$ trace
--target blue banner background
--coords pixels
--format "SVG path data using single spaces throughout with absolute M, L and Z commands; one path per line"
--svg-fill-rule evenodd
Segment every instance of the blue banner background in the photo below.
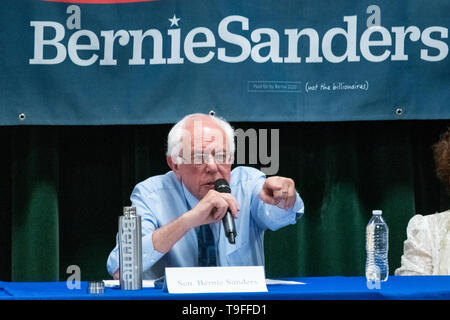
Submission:
M 171 0 L 109 5 L 77 4 L 80 9 L 81 30 L 90 30 L 99 38 L 99 51 L 78 52 L 81 59 L 87 59 L 94 54 L 98 55 L 96 62 L 88 66 L 79 66 L 72 62 L 68 54 L 63 62 L 56 64 L 29 64 L 35 56 L 34 48 L 36 28 L 30 25 L 31 21 L 53 21 L 65 27 L 65 37 L 61 42 L 67 49 L 69 37 L 78 30 L 70 30 L 65 22 L 71 15 L 65 12 L 71 4 L 48 2 L 37 0 L 1 0 L 0 5 L 0 90 L 0 125 L 98 125 L 171 123 L 188 113 L 214 111 L 229 121 L 333 121 L 423 119 L 450 119 L 450 70 L 448 53 L 441 61 L 432 62 L 421 59 L 421 49 L 427 49 L 432 57 L 440 52 L 423 44 L 421 39 L 412 42 L 406 35 L 405 46 L 406 61 L 392 61 L 390 56 L 382 62 L 371 62 L 363 57 L 359 46 L 362 33 L 367 29 L 367 20 L 372 16 L 365 11 L 373 3 L 380 7 L 381 25 L 388 30 L 392 38 L 392 46 L 371 47 L 372 54 L 380 55 L 388 48 L 394 54 L 396 40 L 391 28 L 416 26 L 421 32 L 432 26 L 438 26 L 447 30 L 450 19 L 450 1 L 427 2 L 416 0 L 404 2 L 380 1 L 266 1 L 206 0 L 179 1 Z M 361 61 L 333 63 L 324 58 L 321 63 L 306 63 L 310 49 L 307 41 L 300 40 L 298 48 L 301 63 L 257 63 L 250 56 L 240 63 L 226 63 L 218 59 L 218 48 L 225 48 L 227 56 L 239 56 L 242 50 L 239 46 L 224 41 L 218 34 L 218 25 L 225 18 L 235 15 L 248 18 L 249 29 L 245 31 L 239 21 L 228 24 L 229 31 L 246 38 L 253 48 L 259 43 L 269 41 L 267 34 L 257 41 L 251 38 L 252 31 L 259 28 L 271 28 L 279 34 L 279 55 L 282 59 L 288 56 L 288 40 L 283 30 L 313 28 L 319 35 L 319 56 L 323 57 L 321 44 L 324 34 L 332 28 L 349 29 L 344 17 L 357 16 L 356 52 Z M 114 43 L 114 56 L 118 65 L 100 65 L 105 45 L 100 31 L 141 30 L 158 29 L 163 36 L 163 58 L 171 57 L 171 39 L 167 30 L 180 28 L 182 64 L 148 64 L 153 55 L 152 40 L 145 40 L 142 49 L 145 65 L 129 65 L 128 61 L 133 55 L 132 38 L 126 46 Z M 214 55 L 210 61 L 202 64 L 190 62 L 184 54 L 183 43 L 188 33 L 198 27 L 208 28 L 215 37 L 215 47 L 193 49 L 198 57 L 206 56 L 210 50 Z M 337 56 L 346 53 L 347 45 L 344 36 L 336 36 L 332 43 L 332 51 Z M 56 49 L 51 46 L 44 46 L 44 58 L 55 57 Z M 360 89 L 343 89 L 339 84 L 360 84 Z M 448 51 L 448 36 L 442 38 L 434 32 L 432 38 L 444 42 Z M 48 27 L 44 34 L 45 39 L 52 39 L 56 33 Z M 169 20 L 175 15 L 179 18 L 178 27 L 172 26 Z M 195 38 L 196 42 L 205 41 L 205 36 L 199 33 Z M 261 49 L 260 55 L 269 55 L 269 49 Z M 86 37 L 79 37 L 79 43 L 86 43 Z M 375 33 L 371 40 L 378 39 Z

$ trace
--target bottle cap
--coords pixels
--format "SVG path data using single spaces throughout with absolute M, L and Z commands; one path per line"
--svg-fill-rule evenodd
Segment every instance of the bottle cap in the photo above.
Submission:
M 136 208 L 134 207 L 129 206 L 127 207 L 123 207 L 123 212 L 124 216 L 136 216 Z
M 382 215 L 382 210 L 373 210 L 372 213 L 374 215 Z

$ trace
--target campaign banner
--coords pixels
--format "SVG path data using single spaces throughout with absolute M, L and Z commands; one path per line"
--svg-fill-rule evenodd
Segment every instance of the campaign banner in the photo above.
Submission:
M 448 28 L 450 17 L 450 1 L 403 1 L 365 1 L 261 0 L 257 1 L 215 0 L 1 0 L 0 5 L 0 125 L 110 125 L 172 123 L 189 113 L 212 111 L 229 121 L 273 121 L 277 122 L 436 119 L 450 119 L 450 74 Z

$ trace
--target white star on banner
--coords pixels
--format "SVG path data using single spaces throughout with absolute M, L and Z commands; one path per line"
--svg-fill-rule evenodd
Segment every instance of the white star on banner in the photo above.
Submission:
M 177 18 L 175 14 L 174 14 L 173 18 L 169 19 L 168 19 L 171 23 L 170 27 L 174 26 L 174 25 L 178 27 L 178 22 L 180 19 L 181 18 Z

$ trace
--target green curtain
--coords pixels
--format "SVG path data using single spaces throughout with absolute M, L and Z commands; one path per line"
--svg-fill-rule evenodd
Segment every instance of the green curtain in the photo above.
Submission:
M 295 179 L 297 189 L 305 203 L 305 214 L 298 223 L 276 231 L 268 231 L 265 238 L 266 276 L 273 277 L 342 275 L 352 276 L 363 275 L 365 260 L 365 228 L 373 209 L 381 209 L 390 229 L 390 274 L 399 266 L 408 220 L 416 213 L 429 214 L 449 208 L 449 199 L 435 177 L 431 146 L 450 122 L 449 121 L 399 121 L 324 123 L 231 123 L 236 128 L 279 129 L 280 141 L 280 168 L 278 174 Z M 0 165 L 1 174 L 0 189 L 3 195 L 0 200 L 0 281 L 65 281 L 69 276 L 66 272 L 68 265 L 80 266 L 82 281 L 107 279 L 106 259 L 115 242 L 118 218 L 124 205 L 129 205 L 129 196 L 135 184 L 150 176 L 169 171 L 165 159 L 165 144 L 170 125 L 150 125 L 146 126 L 52 127 L 1 127 L 0 133 L 3 149 Z M 258 167 L 264 164 L 258 163 L 251 166 Z
M 12 136 L 12 182 L 11 186 L 12 192 L 11 216 L 12 252 L 11 258 L 12 278 L 27 281 L 40 280 L 51 281 L 58 280 L 59 262 L 59 251 L 58 230 L 59 226 L 58 209 L 58 171 L 59 163 L 57 145 L 57 132 L 47 129 L 23 128 L 19 130 L 15 130 Z
M 401 123 L 376 122 L 378 123 L 338 124 L 314 124 L 298 127 L 286 125 L 283 129 L 285 136 L 293 137 L 291 143 L 285 144 L 281 150 L 282 158 L 280 174 L 292 176 L 297 183 L 297 187 L 305 202 L 305 215 L 298 225 L 289 227 L 281 232 L 271 232 L 267 234 L 266 245 L 267 273 L 276 275 L 293 276 L 299 275 L 320 276 L 345 275 L 364 275 L 365 257 L 365 228 L 373 209 L 382 209 L 384 218 L 390 228 L 389 255 L 390 273 L 400 266 L 400 260 L 403 250 L 403 242 L 406 237 L 406 225 L 414 213 L 429 214 L 449 207 L 442 189 L 434 176 L 431 147 L 444 127 L 442 123 L 429 122 L 425 125 L 419 122 Z M 289 263 L 279 263 L 286 260 L 289 256 Z

